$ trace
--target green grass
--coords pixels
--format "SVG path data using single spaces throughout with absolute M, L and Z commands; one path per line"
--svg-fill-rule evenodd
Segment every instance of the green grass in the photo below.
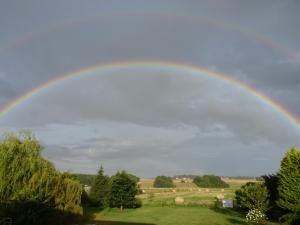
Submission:
M 174 181 L 177 188 L 152 188 L 153 180 L 147 179 L 149 180 L 144 180 L 139 184 L 145 193 L 138 196 L 143 202 L 142 208 L 136 209 L 126 209 L 121 212 L 119 209 L 106 209 L 102 212 L 95 208 L 86 208 L 84 213 L 90 217 L 90 223 L 102 225 L 248 225 L 245 221 L 245 216 L 233 210 L 225 209 L 213 209 L 212 207 L 215 197 L 220 194 L 224 195 L 227 198 L 233 198 L 235 190 L 248 181 L 234 180 L 230 180 L 230 188 L 220 189 L 222 188 L 199 188 L 190 181 L 185 183 Z M 180 197 L 184 199 L 184 205 L 175 205 L 175 197 Z M 269 225 L 274 225 L 274 223 L 269 223 Z
M 232 224 L 241 225 L 248 225 L 245 221 L 244 216 L 232 210 L 227 210 L 223 209 L 217 210 L 207 207 L 203 207 L 197 206 L 198 207 L 182 206 L 161 207 L 157 206 L 145 206 L 139 209 L 126 209 L 121 212 L 119 209 L 107 209 L 100 212 L 95 209 L 87 208 L 88 212 L 92 215 L 93 220 L 98 224 L 105 225 L 107 224 L 112 225 L 124 225 L 135 224 L 144 225 L 148 224 L 163 225 L 234 225 Z M 268 223 L 271 225 L 272 223 Z

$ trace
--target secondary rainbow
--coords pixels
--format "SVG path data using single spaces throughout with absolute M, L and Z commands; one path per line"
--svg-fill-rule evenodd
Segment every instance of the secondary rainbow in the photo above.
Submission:
M 86 17 L 74 20 L 69 20 L 62 23 L 46 27 L 46 29 L 38 32 L 32 32 L 27 34 L 0 47 L 0 53 L 3 51 L 12 50 L 40 38 L 47 37 L 47 35 L 61 31 L 69 27 L 78 26 L 90 22 L 94 22 L 100 19 L 106 19 L 119 17 L 134 16 L 153 17 L 162 19 L 166 19 L 171 18 L 173 19 L 186 21 L 194 23 L 204 23 L 224 29 L 235 33 L 243 36 L 257 41 L 265 45 L 270 48 L 279 52 L 294 60 L 295 62 L 300 63 L 300 59 L 298 55 L 291 49 L 285 46 L 281 45 L 267 36 L 258 33 L 252 30 L 242 28 L 234 24 L 229 23 L 224 21 L 212 19 L 208 17 L 204 16 L 194 15 L 187 15 L 179 13 L 171 14 L 173 13 L 158 13 L 136 12 L 131 12 L 123 13 L 103 14 L 95 16 Z
M 283 107 L 273 100 L 262 93 L 258 91 L 252 87 L 246 84 L 234 79 L 227 75 L 219 72 L 212 71 L 206 68 L 192 65 L 172 62 L 148 61 L 127 61 L 125 62 L 118 62 L 106 64 L 98 64 L 93 66 L 82 68 L 70 73 L 63 74 L 54 79 L 53 79 L 34 88 L 5 106 L 0 110 L 0 117 L 2 117 L 6 114 L 15 109 L 18 105 L 25 104 L 27 100 L 52 87 L 63 83 L 69 80 L 77 78 L 81 78 L 87 76 L 100 75 L 113 70 L 119 70 L 131 68 L 150 68 L 158 69 L 160 68 L 166 70 L 166 69 L 175 70 L 186 72 L 192 74 L 197 74 L 207 76 L 209 76 L 236 86 L 240 88 L 251 95 L 256 98 L 264 104 L 269 106 L 276 112 L 280 114 L 292 125 L 300 132 L 300 119 L 291 113 Z

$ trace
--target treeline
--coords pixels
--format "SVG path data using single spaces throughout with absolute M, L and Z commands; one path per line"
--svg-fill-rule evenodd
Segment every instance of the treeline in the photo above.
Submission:
M 228 188 L 229 186 L 228 184 L 221 179 L 221 177 L 213 175 L 206 175 L 202 176 L 193 176 L 193 183 L 195 183 L 198 187 L 207 188 Z M 172 177 L 162 176 L 157 176 L 154 181 L 153 187 L 158 188 L 174 188 L 175 186 L 174 182 Z M 187 178 L 185 175 L 181 175 L 183 176 L 182 179 Z M 174 177 L 178 178 L 180 177 L 176 176 Z M 181 181 L 185 182 L 184 180 Z
M 193 179 L 193 183 L 195 183 L 198 187 L 209 188 L 228 188 L 229 186 L 229 184 L 228 184 L 222 180 L 219 176 L 211 175 L 206 175 L 202 176 L 197 176 Z
M 81 184 L 90 186 L 92 185 L 94 180 L 96 176 L 97 175 L 91 174 L 86 174 L 72 173 L 72 177 L 80 182 Z

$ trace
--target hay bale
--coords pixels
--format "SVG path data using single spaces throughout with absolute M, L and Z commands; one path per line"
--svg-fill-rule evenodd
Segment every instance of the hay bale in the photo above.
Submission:
M 205 189 L 206 192 L 209 192 L 209 189 Z
M 218 200 L 223 200 L 224 199 L 224 195 L 222 194 L 218 194 L 217 197 Z
M 176 197 L 175 199 L 175 203 L 176 205 L 180 205 L 184 204 L 184 198 L 182 197 Z
M 171 191 L 174 193 L 177 191 L 174 189 Z
M 224 192 L 226 190 L 222 189 L 221 188 L 221 192 Z

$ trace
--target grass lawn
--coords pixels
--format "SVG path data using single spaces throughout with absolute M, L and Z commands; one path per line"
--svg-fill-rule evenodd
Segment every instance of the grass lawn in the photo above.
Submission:
M 107 225 L 127 225 L 131 224 L 148 225 L 208 225 L 234 225 L 232 224 L 240 225 L 247 224 L 245 221 L 243 216 L 236 212 L 231 210 L 215 210 L 208 207 L 194 206 L 196 207 L 184 206 L 172 206 L 168 207 L 152 206 L 144 206 L 139 209 L 127 209 L 122 212 L 118 209 L 108 209 L 101 212 L 94 208 L 89 208 L 87 209 L 93 219 L 93 223 Z M 271 225 L 272 223 L 268 223 Z
M 140 186 L 143 190 L 143 194 L 137 196 L 143 201 L 143 206 L 138 209 L 126 209 L 121 212 L 119 209 L 107 209 L 100 211 L 96 208 L 85 208 L 85 214 L 89 216 L 90 220 L 89 224 L 110 225 L 196 225 L 248 225 L 245 221 L 245 215 L 242 215 L 233 210 L 225 209 L 213 209 L 214 200 L 217 195 L 222 194 L 226 198 L 231 199 L 234 197 L 234 193 L 241 185 L 254 180 L 227 180 L 231 187 L 225 189 L 217 188 L 199 188 L 189 180 L 183 183 L 175 180 L 174 182 L 176 186 L 175 188 L 153 188 L 153 180 L 149 179 L 145 179 L 140 182 Z M 176 197 L 180 197 L 184 199 L 184 205 L 176 205 L 174 200 Z M 269 223 L 269 225 L 275 225 L 275 223 Z

